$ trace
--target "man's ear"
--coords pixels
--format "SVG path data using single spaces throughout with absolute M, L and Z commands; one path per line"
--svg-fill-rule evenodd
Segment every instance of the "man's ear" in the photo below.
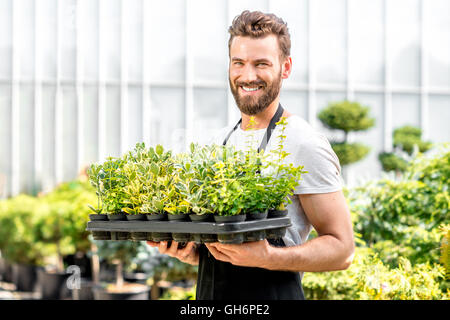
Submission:
M 281 64 L 282 70 L 282 79 L 287 79 L 289 76 L 292 70 L 292 59 L 290 56 L 286 58 L 283 61 L 282 66 Z

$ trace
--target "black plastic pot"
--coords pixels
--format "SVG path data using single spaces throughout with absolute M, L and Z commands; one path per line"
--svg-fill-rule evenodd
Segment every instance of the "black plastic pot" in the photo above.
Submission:
M 93 231 L 92 233 L 94 240 L 110 240 L 111 238 L 111 233 L 108 231 Z M 105 214 L 90 214 L 89 217 L 91 221 L 108 221 L 108 216 Z
M 256 220 L 261 220 L 267 218 L 268 214 L 268 210 L 264 210 L 266 211 L 258 212 L 251 212 L 246 214 L 246 219 L 247 221 Z
M 210 234 L 192 233 L 191 236 L 191 241 L 193 241 L 197 243 L 197 244 L 213 242 L 217 242 L 217 236 L 214 234 Z M 209 222 L 214 221 L 213 215 L 211 214 L 204 214 L 200 215 L 193 213 L 188 215 L 191 221 L 196 223 L 203 222 Z
M 152 233 L 147 233 L 147 240 L 158 242 L 163 241 L 167 241 L 172 240 L 172 236 L 171 233 L 157 232 L 150 232 Z M 150 221 L 166 221 L 167 219 L 168 213 L 165 212 L 161 213 L 151 214 L 147 215 L 147 220 Z
M 238 244 L 243 243 L 245 239 L 244 237 L 244 233 L 228 233 L 226 234 L 219 234 L 218 233 L 217 238 L 220 243 L 229 244 Z
M 39 290 L 41 294 L 41 299 L 46 300 L 55 300 L 66 299 L 71 296 L 70 291 L 67 286 L 66 282 L 70 274 L 57 272 L 55 273 L 49 273 L 42 269 L 39 269 L 37 275 L 38 273 L 38 280 Z
M 246 220 L 246 215 L 244 214 L 240 215 L 234 215 L 226 216 L 214 215 L 214 221 L 218 223 L 228 223 L 241 222 Z
M 211 214 L 204 214 L 198 215 L 200 214 L 191 213 L 193 214 L 189 214 L 189 219 L 193 222 L 209 222 L 213 221 L 213 215 Z
M 131 232 L 130 235 L 131 240 L 138 241 L 143 241 L 147 240 L 147 233 L 145 232 Z M 147 221 L 147 216 L 146 214 L 142 214 L 132 215 L 130 214 L 126 216 L 126 217 L 128 221 Z
M 163 212 L 164 213 L 155 213 L 147 214 L 146 217 L 148 221 L 163 221 L 167 220 L 167 213 Z
M 127 240 L 131 237 L 130 236 L 129 232 L 111 232 L 111 240 L 117 240 L 121 241 L 123 240 Z M 116 213 L 114 214 L 107 214 L 109 221 L 126 221 L 127 219 L 127 214 L 123 213 Z
M 168 214 L 167 217 L 169 221 L 188 221 L 189 219 L 189 215 L 187 214 Z
M 277 210 L 272 209 L 268 210 L 268 218 L 275 218 L 284 217 L 288 215 L 288 210 Z
M 12 265 L 12 281 L 16 286 L 17 291 L 27 292 L 31 292 L 35 291 L 35 287 L 37 283 L 37 267 L 33 265 L 16 264 L 16 263 Z
M 268 239 L 275 239 L 280 238 L 284 236 L 286 232 L 286 227 L 282 227 L 284 228 L 277 228 L 265 230 L 267 240 Z
M 132 292 L 108 292 L 104 287 L 98 286 L 93 288 L 93 294 L 95 300 L 149 300 L 150 287 L 144 285 L 142 291 Z
M 4 268 L 3 273 L 3 281 L 5 282 L 12 283 L 13 279 L 12 274 L 12 265 L 9 261 L 5 259 L 4 261 L 3 268 Z
M 173 233 L 171 234 L 174 241 L 181 242 L 189 242 L 191 237 L 189 233 Z M 189 221 L 189 215 L 185 214 L 168 214 L 168 220 L 171 221 L 179 221 L 177 222 L 184 221 Z
M 0 281 L 3 281 L 4 280 L 5 266 L 5 260 L 4 258 L 0 258 Z
M 245 241 L 259 241 L 265 239 L 266 235 L 265 231 L 263 230 L 256 230 L 258 231 L 254 231 L 245 233 Z M 246 215 L 246 219 L 247 221 L 258 220 L 262 220 L 267 218 L 268 214 L 268 210 L 264 210 L 266 211 L 259 212 L 255 212 L 247 213 Z

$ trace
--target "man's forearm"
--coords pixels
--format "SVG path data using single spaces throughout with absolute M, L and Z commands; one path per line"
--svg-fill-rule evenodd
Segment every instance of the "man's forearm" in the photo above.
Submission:
M 347 269 L 350 265 L 353 258 L 353 244 L 346 244 L 337 238 L 331 235 L 323 235 L 306 242 L 301 245 L 281 248 L 279 247 L 271 247 L 268 261 L 264 268 L 272 270 L 281 270 L 299 272 L 318 272 L 342 270 Z

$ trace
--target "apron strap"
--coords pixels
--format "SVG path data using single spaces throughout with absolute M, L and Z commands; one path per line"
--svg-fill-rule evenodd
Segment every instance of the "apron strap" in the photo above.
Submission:
M 281 118 L 284 111 L 284 110 L 280 103 L 279 104 L 276 112 L 274 115 L 271 120 L 263 138 L 261 144 L 258 149 L 258 152 L 265 149 L 270 139 L 272 133 L 276 126 L 276 124 Z M 226 137 L 223 142 L 223 146 L 225 146 L 233 132 L 237 129 L 242 122 L 242 118 L 241 118 L 231 131 L 230 131 Z

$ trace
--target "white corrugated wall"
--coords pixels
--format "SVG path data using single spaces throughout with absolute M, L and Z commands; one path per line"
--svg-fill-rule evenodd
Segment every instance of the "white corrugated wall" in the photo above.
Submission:
M 351 135 L 351 139 L 369 144 L 373 149 L 367 158 L 349 168 L 347 178 L 350 183 L 379 176 L 378 151 L 390 149 L 392 129 L 407 124 L 422 127 L 425 138 L 437 142 L 450 141 L 450 0 L 438 0 L 169 0 L 0 0 L 0 197 L 52 189 L 57 183 L 75 178 L 82 167 L 107 156 L 118 156 L 142 140 L 151 145 L 161 143 L 176 150 L 182 150 L 189 141 L 204 142 L 216 129 L 235 122 L 240 117 L 228 88 L 227 69 L 228 60 L 227 29 L 235 15 L 246 9 L 277 13 L 289 24 L 292 40 L 293 73 L 283 86 L 282 103 L 289 110 L 305 118 L 331 138 L 337 134 L 323 128 L 316 118 L 317 112 L 329 102 L 348 98 L 370 106 L 378 124 L 368 132 Z

